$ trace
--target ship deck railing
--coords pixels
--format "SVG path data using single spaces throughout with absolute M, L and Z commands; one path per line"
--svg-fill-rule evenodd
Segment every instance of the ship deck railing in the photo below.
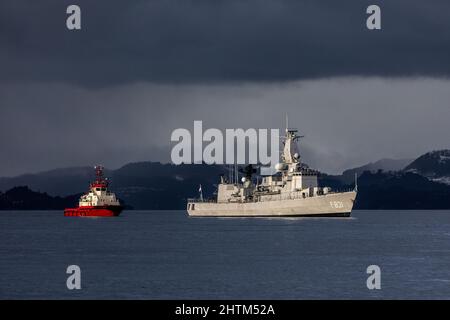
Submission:
M 287 193 L 283 193 L 272 195 L 258 195 L 256 200 L 251 200 L 246 202 L 265 202 L 272 201 L 287 200 L 304 199 L 313 197 L 324 196 L 328 194 L 332 194 L 344 192 L 350 192 L 355 190 L 353 189 L 347 189 L 349 190 L 335 191 L 330 191 L 327 193 L 323 193 L 317 194 L 310 196 L 306 193 L 301 191 L 296 191 Z
M 253 199 L 249 199 L 245 201 L 232 201 L 234 202 L 245 203 L 260 202 L 264 202 L 284 200 L 289 200 L 302 199 L 311 198 L 306 193 L 304 196 L 304 192 L 298 191 L 292 192 L 279 194 L 265 195 L 256 195 Z M 216 199 L 187 198 L 189 203 L 217 203 Z M 354 189 L 345 189 L 347 190 L 331 191 L 325 194 L 317 194 L 311 197 L 324 196 L 328 194 L 332 194 L 344 192 L 348 192 L 355 191 Z
M 215 199 L 209 199 L 193 198 L 188 198 L 187 201 L 191 203 L 194 202 L 198 202 L 196 203 L 201 202 L 211 203 L 215 203 L 218 201 Z

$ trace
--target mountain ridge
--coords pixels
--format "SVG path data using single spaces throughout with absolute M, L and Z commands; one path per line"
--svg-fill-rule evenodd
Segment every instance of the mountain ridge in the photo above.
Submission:
M 403 170 L 410 172 L 416 173 L 425 177 L 433 181 L 442 183 L 450 185 L 450 149 L 444 149 L 442 150 L 437 150 L 426 153 L 422 155 L 416 159 Z
M 344 190 L 354 187 L 355 172 L 359 177 L 358 181 L 360 186 L 357 201 L 355 208 L 373 209 L 390 208 L 411 208 L 411 203 L 415 203 L 415 208 L 436 208 L 445 209 L 450 208 L 450 203 L 445 199 L 450 198 L 450 187 L 436 180 L 448 171 L 437 170 L 438 174 L 432 171 L 438 160 L 444 160 L 446 167 L 448 150 L 441 150 L 424 154 L 414 160 L 404 159 L 383 159 L 358 167 L 346 170 L 340 175 L 328 175 L 324 173 L 319 175 L 319 184 L 331 187 L 336 190 Z M 187 198 L 197 196 L 199 183 L 201 184 L 204 196 L 209 198 L 213 194 L 220 175 L 227 175 L 228 167 L 223 165 L 165 164 L 157 162 L 143 161 L 129 163 L 115 170 L 107 170 L 105 175 L 110 178 L 111 188 L 125 203 L 136 209 L 153 209 L 157 210 L 172 209 L 184 209 Z M 60 198 L 71 198 L 87 190 L 89 183 L 94 177 L 94 172 L 91 167 L 86 167 L 61 168 L 38 173 L 21 175 L 16 177 L 0 178 L 0 190 L 9 190 L 0 194 L 4 195 L 17 186 L 27 186 L 31 192 L 42 193 L 51 198 L 46 198 L 52 207 L 54 203 L 61 203 Z M 41 196 L 28 193 L 30 199 Z M 11 205 L 0 205 L 0 210 Z

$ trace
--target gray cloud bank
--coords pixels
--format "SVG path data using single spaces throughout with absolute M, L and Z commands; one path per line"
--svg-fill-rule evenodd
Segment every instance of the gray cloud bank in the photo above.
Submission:
M 100 0 L 48 0 L 44 1 L 4 0 L 0 2 L 0 175 L 10 175 L 65 166 L 101 164 L 117 167 L 130 161 L 149 160 L 169 161 L 170 135 L 175 128 L 191 128 L 193 120 L 203 120 L 205 127 L 230 128 L 267 128 L 282 127 L 286 111 L 295 125 L 307 136 L 302 145 L 303 156 L 309 165 L 332 173 L 384 157 L 411 158 L 431 149 L 448 148 L 450 109 L 450 62 L 450 0 L 416 0 L 376 1 L 382 11 L 382 30 L 370 31 L 366 29 L 366 8 L 374 1 L 358 0 L 335 1 L 305 0 L 165 0 L 146 1 Z M 82 31 L 66 30 L 66 7 L 75 3 L 81 6 L 82 14 Z
M 450 80 L 424 78 L 387 80 L 380 78 L 335 78 L 329 79 L 300 81 L 281 84 L 272 83 L 213 85 L 168 85 L 141 83 L 93 90 L 66 84 L 52 84 L 0 85 L 3 106 L 0 110 L 0 133 L 1 157 L 0 176 L 67 166 L 101 163 L 109 167 L 117 167 L 130 161 L 151 160 L 170 161 L 170 133 L 177 128 L 188 128 L 192 133 L 194 120 L 203 120 L 204 128 L 275 128 L 283 126 L 285 113 L 289 113 L 290 125 L 298 127 L 306 137 L 301 143 L 301 153 L 307 163 L 326 172 L 339 172 L 343 169 L 383 158 L 412 158 L 432 149 L 449 148 Z
M 375 1 L 382 8 L 382 31 L 370 31 L 365 28 L 366 8 L 374 1 L 358 0 L 337 1 L 303 0 L 243 0 L 190 1 L 182 0 L 153 1 L 81 0 L 75 1 L 82 8 L 82 31 L 70 32 L 65 27 L 66 7 L 75 2 L 66 0 L 30 1 L 5 0 L 0 3 L 0 81 L 4 83 L 28 81 L 58 82 L 73 83 L 84 86 L 104 86 L 144 81 L 169 83 L 252 81 L 280 81 L 337 76 L 448 76 L 450 72 L 450 18 L 450 2 L 446 0 L 423 1 L 415 0 Z

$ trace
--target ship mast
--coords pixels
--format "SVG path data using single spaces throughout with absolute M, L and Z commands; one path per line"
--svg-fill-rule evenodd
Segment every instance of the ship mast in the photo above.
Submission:
M 298 135 L 298 130 L 296 129 L 290 129 L 288 126 L 288 117 L 286 114 L 286 126 L 284 139 L 284 146 L 283 150 L 282 159 L 284 163 L 289 164 L 298 163 L 300 158 L 299 155 L 296 143 L 299 139 L 305 137 L 302 135 Z
M 108 181 L 104 178 L 104 174 L 103 173 L 104 167 L 100 165 L 94 167 L 96 176 L 95 182 L 91 183 L 91 187 L 96 188 L 104 188 L 108 187 Z

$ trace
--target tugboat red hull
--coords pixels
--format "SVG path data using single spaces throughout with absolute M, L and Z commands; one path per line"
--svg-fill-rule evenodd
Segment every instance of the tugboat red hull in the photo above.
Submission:
M 64 210 L 64 216 L 72 216 L 93 217 L 108 217 L 119 216 L 123 209 L 123 206 L 84 206 L 76 208 L 69 208 Z

